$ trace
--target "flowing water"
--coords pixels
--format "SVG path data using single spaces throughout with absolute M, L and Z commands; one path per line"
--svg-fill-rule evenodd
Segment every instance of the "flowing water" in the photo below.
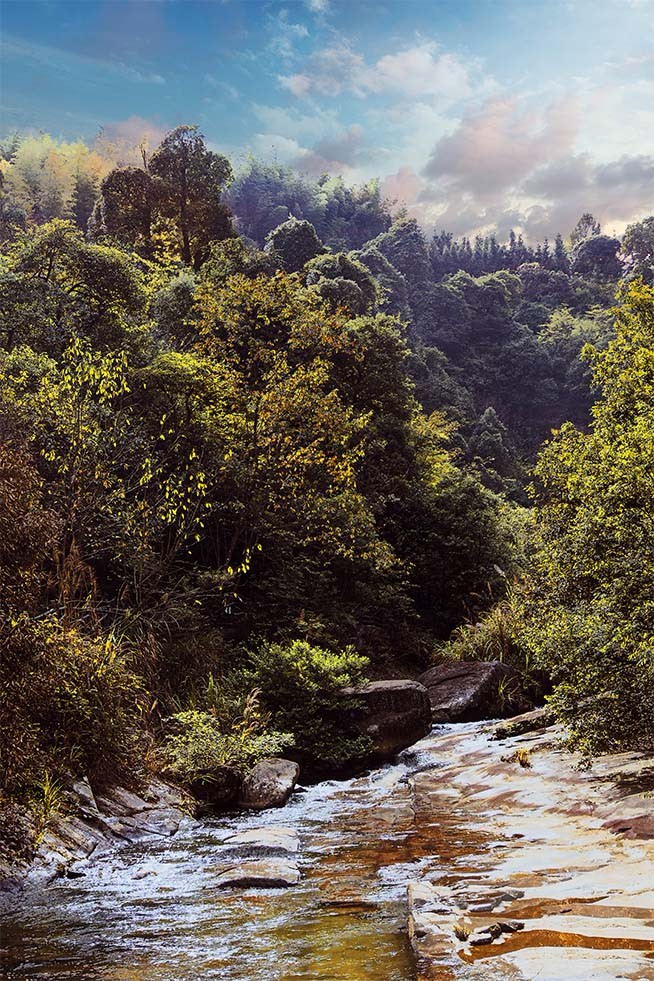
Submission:
M 28 889 L 4 918 L 1 931 L 4 977 L 131 981 L 158 979 L 166 981 L 207 978 L 271 981 L 346 979 L 350 981 L 408 981 L 416 976 L 406 930 L 406 883 L 436 849 L 437 820 L 416 827 L 408 780 L 411 773 L 436 764 L 427 742 L 405 753 L 394 763 L 358 778 L 301 788 L 283 810 L 215 817 L 198 827 L 187 827 L 172 838 L 128 845 L 89 864 L 83 879 L 54 881 L 50 886 Z M 222 842 L 233 833 L 267 825 L 291 827 L 301 835 L 301 884 L 288 889 L 218 890 L 214 884 Z
M 607 831 L 592 810 L 606 801 L 606 784 L 572 768 L 562 750 L 553 748 L 550 736 L 525 736 L 533 758 L 526 770 L 479 723 L 439 728 L 389 765 L 348 781 L 330 781 L 298 790 L 285 808 L 262 813 L 219 815 L 197 826 L 190 823 L 171 839 L 151 839 L 125 846 L 87 862 L 83 878 L 30 887 L 10 900 L 0 923 L 0 975 L 13 979 L 68 979 L 72 981 L 395 981 L 525 981 L 589 981 L 654 981 L 654 842 L 624 840 Z M 299 835 L 301 882 L 287 889 L 218 888 L 226 839 L 235 833 L 274 826 L 291 828 Z M 407 883 L 413 880 L 422 889 L 451 891 L 473 927 L 485 923 L 484 898 L 510 886 L 515 894 L 502 905 L 502 917 L 521 920 L 524 929 L 480 948 L 460 942 L 447 915 L 426 926 L 418 904 L 411 912 L 423 925 L 414 937 L 417 959 L 407 937 Z M 637 809 L 648 806 L 648 794 L 636 799 Z

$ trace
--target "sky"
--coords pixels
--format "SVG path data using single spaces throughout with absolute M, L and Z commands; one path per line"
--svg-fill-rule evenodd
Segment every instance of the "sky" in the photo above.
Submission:
M 386 195 L 420 219 L 426 228 L 448 229 L 458 235 L 493 231 L 505 238 L 510 228 L 521 229 L 530 241 L 570 231 L 582 211 L 591 211 L 608 231 L 620 233 L 629 222 L 654 212 L 654 0 L 291 0 L 39 0 L 0 0 L 0 131 L 44 130 L 59 138 L 92 140 L 102 126 L 109 133 L 135 138 L 146 132 L 153 143 L 176 124 L 197 123 L 211 147 L 226 153 L 238 169 L 250 151 L 312 175 L 328 171 L 356 184 L 378 176 Z

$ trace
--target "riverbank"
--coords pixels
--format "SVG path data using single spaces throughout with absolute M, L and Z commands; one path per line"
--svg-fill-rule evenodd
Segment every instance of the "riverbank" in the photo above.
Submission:
M 561 747 L 562 730 L 553 726 L 506 739 L 496 739 L 511 727 L 502 725 L 464 727 L 436 738 L 434 768 L 412 776 L 413 801 L 418 825 L 446 811 L 453 848 L 443 847 L 442 825 L 434 839 L 437 846 L 426 871 L 408 884 L 409 929 L 420 981 L 439 978 L 562 980 L 654 979 L 654 760 L 632 752 L 600 758 L 589 771 L 577 768 L 580 761 Z

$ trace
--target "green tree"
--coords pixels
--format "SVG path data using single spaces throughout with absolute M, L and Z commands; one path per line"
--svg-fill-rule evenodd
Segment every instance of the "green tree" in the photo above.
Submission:
M 622 240 L 620 256 L 624 264 L 624 276 L 628 279 L 640 277 L 650 285 L 654 284 L 654 215 L 628 226 Z
M 314 290 L 334 309 L 341 307 L 347 308 L 354 316 L 372 312 L 376 304 L 378 293 L 377 284 L 367 268 L 355 259 L 343 253 L 316 256 L 305 265 L 304 274 L 306 284 Z
M 617 336 L 605 350 L 593 353 L 594 380 L 602 392 L 594 407 L 591 432 L 583 433 L 567 423 L 541 454 L 536 471 L 537 545 L 526 606 L 528 644 L 541 666 L 551 673 L 555 684 L 553 704 L 568 726 L 573 742 L 587 752 L 630 746 L 652 746 L 654 692 L 653 631 L 654 566 L 651 549 L 654 493 L 651 462 L 654 451 L 654 290 L 636 282 L 624 294 L 615 314 Z
M 229 211 L 221 200 L 223 190 L 231 178 L 231 166 L 225 157 L 207 149 L 204 139 L 196 126 L 179 126 L 165 137 L 149 161 L 149 173 L 155 180 L 155 193 L 158 211 L 173 222 L 180 241 L 180 256 L 184 263 L 198 269 L 206 258 L 211 243 L 233 235 Z
M 266 237 L 265 250 L 278 257 L 279 261 L 286 272 L 299 272 L 308 262 L 324 252 L 325 248 L 318 237 L 315 229 L 310 222 L 292 217 L 271 231 Z
M 601 278 L 617 279 L 621 275 L 622 269 L 617 253 L 620 247 L 619 239 L 604 234 L 594 234 L 579 241 L 575 246 L 572 253 L 571 269 L 573 273 Z

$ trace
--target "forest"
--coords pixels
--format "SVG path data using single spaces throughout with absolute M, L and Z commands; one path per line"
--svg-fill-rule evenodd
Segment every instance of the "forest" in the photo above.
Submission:
M 589 758 L 606 750 L 651 746 L 654 717 L 652 501 L 654 438 L 654 216 L 629 225 L 621 239 L 606 233 L 588 212 L 551 242 L 526 243 L 521 236 L 457 238 L 445 229 L 429 236 L 417 218 L 384 197 L 377 181 L 354 187 L 328 174 L 315 178 L 251 156 L 238 168 L 208 146 L 197 126 L 173 129 L 157 147 L 61 142 L 47 135 L 14 135 L 0 147 L 0 805 L 6 827 L 18 805 L 43 814 L 53 787 L 68 774 L 87 774 L 94 785 L 163 772 L 186 784 L 219 765 L 246 772 L 260 758 L 283 753 L 315 767 L 337 767 L 362 754 L 361 742 L 330 721 L 343 687 L 363 680 L 413 675 L 447 659 L 504 660 L 542 690 L 576 746 Z

